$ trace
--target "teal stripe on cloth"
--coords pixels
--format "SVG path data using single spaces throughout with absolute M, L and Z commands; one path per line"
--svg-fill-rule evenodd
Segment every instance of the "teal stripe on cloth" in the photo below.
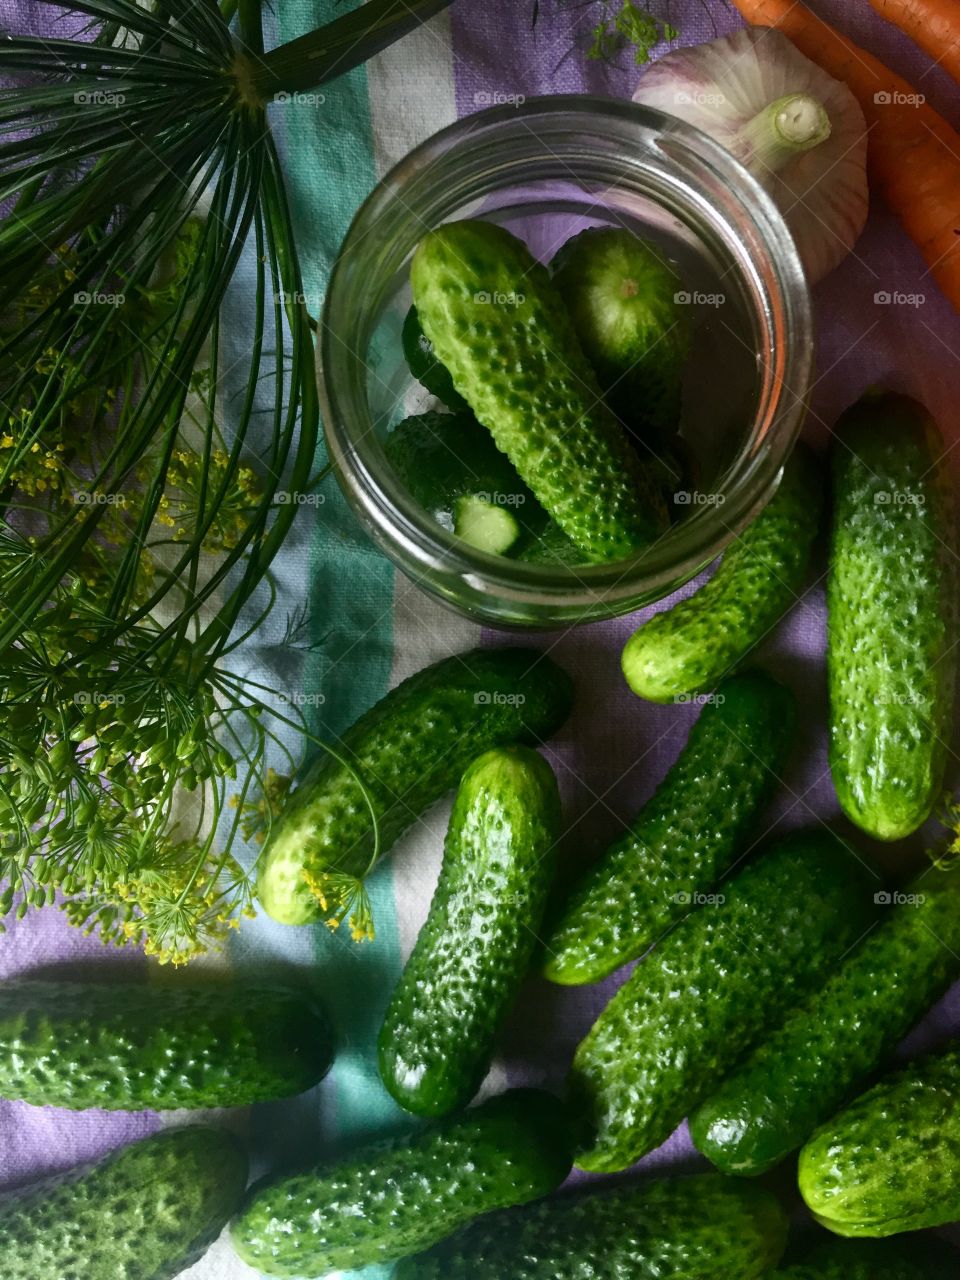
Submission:
M 393 569 L 361 532 L 332 479 L 325 483 L 309 555 L 310 650 L 303 688 L 324 695 L 315 726 L 323 737 L 342 732 L 358 715 L 386 692 L 392 665 Z M 376 181 L 366 70 L 362 67 L 324 87 L 321 101 L 308 105 L 295 101 L 272 108 L 284 142 L 285 164 L 309 310 L 318 315 L 332 260 L 356 209 Z M 314 941 L 320 984 L 340 1035 L 339 1055 L 326 1091 L 332 1105 L 332 1129 L 324 1136 L 339 1148 L 396 1124 L 398 1111 L 380 1085 L 375 1065 L 376 1028 L 400 965 L 391 871 L 386 864 L 371 880 L 370 889 L 377 929 L 375 942 L 357 946 L 342 929 L 336 936 L 318 925 Z M 278 40 L 287 41 L 343 13 L 334 0 L 303 4 L 296 0 L 278 7 Z M 390 1269 L 372 1268 L 364 1276 L 387 1276 Z

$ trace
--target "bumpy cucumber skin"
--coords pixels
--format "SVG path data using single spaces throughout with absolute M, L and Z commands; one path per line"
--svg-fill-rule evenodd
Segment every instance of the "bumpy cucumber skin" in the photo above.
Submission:
M 683 283 L 674 268 L 654 245 L 622 228 L 591 228 L 569 239 L 550 262 L 554 282 L 570 312 L 578 338 L 599 379 L 600 386 L 623 420 L 642 435 L 650 431 L 669 435 L 677 432 L 680 416 L 683 373 L 691 348 L 693 309 L 675 301 Z
M 336 749 L 364 781 L 380 824 L 381 849 L 384 853 L 424 810 L 456 785 L 468 764 L 485 750 L 517 741 L 532 742 L 548 736 L 566 720 L 573 699 L 571 678 L 542 653 L 521 647 L 495 650 L 475 650 L 443 660 L 415 674 L 385 696 L 346 732 Z M 262 907 L 281 923 L 301 924 L 323 919 L 323 908 L 309 884 L 331 870 L 358 876 L 365 874 L 374 851 L 373 827 L 361 784 L 346 766 L 324 753 L 306 773 L 272 830 L 262 858 L 258 889 Z
M 93 984 L 26 980 L 0 983 L 0 1097 L 74 1109 L 127 1110 L 232 1107 L 291 1096 L 312 1087 L 324 1077 L 333 1059 L 333 1037 L 327 1018 L 315 1000 L 305 993 L 277 984 Z
M 389 1005 L 379 1039 L 379 1067 L 386 1088 L 403 1108 L 424 1116 L 440 1116 L 467 1104 L 479 1087 L 491 1062 L 496 1034 L 517 993 L 539 936 L 555 862 L 554 849 L 560 826 L 560 802 L 556 779 L 548 763 L 529 747 L 511 747 L 484 753 L 464 774 L 451 815 L 440 878 L 427 919 Z
M 454 529 L 454 508 L 459 498 L 480 495 L 505 506 L 522 520 L 538 530 L 546 524 L 546 515 L 507 458 L 496 447 L 489 432 L 467 411 L 451 414 L 430 412 L 405 418 L 385 437 L 384 450 L 398 478 L 411 495 L 443 527 L 450 531 Z
M 233 1137 L 223 1131 L 192 1126 L 160 1133 L 125 1148 L 96 1165 L 44 1182 L 34 1189 L 0 1204 L 0 1273 L 4 1280 L 172 1280 L 203 1255 L 241 1202 L 247 1177 L 247 1159 Z
M 696 489 L 693 463 L 680 441 L 665 443 L 650 430 L 645 439 L 636 439 L 637 451 L 661 492 L 671 520 L 678 524 L 687 508 L 676 503 L 674 497 L 678 490 Z M 587 557 L 554 521 L 550 520 L 536 501 L 522 507 L 522 516 L 530 531 L 530 536 L 518 543 L 511 555 L 519 561 L 565 567 L 575 567 L 586 563 Z M 541 517 L 539 524 L 528 518 L 531 511 Z
M 423 387 L 451 409 L 460 410 L 467 408 L 465 401 L 454 388 L 450 374 L 437 358 L 430 343 L 422 329 L 416 307 L 410 306 L 402 327 L 401 340 L 404 353 L 410 371 Z
M 960 1255 L 946 1244 L 932 1239 L 919 1240 L 914 1237 L 909 1242 L 858 1240 L 833 1240 L 818 1248 L 804 1263 L 773 1273 L 769 1280 L 947 1280 L 960 1275 Z
M 828 587 L 828 676 L 830 696 L 830 764 L 839 801 L 850 819 L 877 839 L 894 840 L 907 836 L 926 820 L 941 791 L 951 725 L 956 667 L 956 629 L 955 512 L 941 436 L 926 410 L 908 397 L 890 394 L 865 398 L 840 419 L 834 453 L 834 519 Z
M 804 1199 L 819 1223 L 841 1236 L 882 1237 L 955 1222 L 960 1216 L 960 1048 L 955 1046 L 945 1052 L 918 1062 L 884 1079 L 819 1128 L 799 1153 L 799 1188 Z
M 777 1263 L 785 1246 L 788 1220 L 775 1198 L 766 1191 L 708 1174 L 683 1178 L 643 1180 L 621 1188 L 552 1197 L 528 1207 L 482 1218 L 448 1241 L 399 1265 L 394 1280 L 583 1280 L 681 1280 L 756 1280 Z
M 695 594 L 647 621 L 629 639 L 622 655 L 623 674 L 633 692 L 650 701 L 665 703 L 684 695 L 710 690 L 760 642 L 801 594 L 822 507 L 822 487 L 817 464 L 805 448 L 799 445 L 785 468 L 781 484 L 763 512 L 730 544 L 712 577 Z
M 960 975 L 960 884 L 956 876 L 933 870 L 912 887 L 922 900 L 883 908 L 888 913 L 814 996 L 789 1014 L 784 1023 L 740 1065 L 690 1118 L 690 1133 L 697 1148 L 725 1173 L 752 1175 L 762 1173 L 796 1150 L 888 1055 L 911 1028 Z
M 819 829 L 794 833 L 723 885 L 724 903 L 701 907 L 679 923 L 640 964 L 604 1010 L 576 1052 L 570 1084 L 572 1104 L 581 1115 L 587 1140 L 575 1159 L 580 1168 L 598 1172 L 620 1171 L 662 1143 L 692 1108 L 710 1094 L 731 1067 L 798 999 L 817 986 L 864 929 L 872 908 L 872 893 L 862 867 L 836 838 Z
M 538 1090 L 512 1090 L 458 1116 L 408 1136 L 361 1149 L 340 1164 L 325 1166 L 254 1189 L 232 1228 L 233 1243 L 241 1258 L 267 1275 L 285 1277 L 318 1276 L 333 1271 L 392 1261 L 433 1245 L 480 1214 L 536 1199 L 557 1188 L 569 1172 L 571 1149 L 565 1114 L 558 1100 Z
M 468 220 L 448 224 L 425 235 L 410 267 L 413 293 L 422 326 L 460 393 L 552 517 L 592 561 L 615 561 L 632 555 L 655 540 L 668 525 L 661 496 L 629 444 L 625 430 L 604 403 L 594 371 L 584 355 L 562 301 L 545 268 L 536 262 L 522 242 L 505 230 L 485 222 Z
M 546 942 L 545 977 L 565 985 L 598 981 L 646 950 L 673 921 L 686 914 L 730 866 L 757 815 L 771 795 L 783 769 L 795 721 L 795 698 L 786 688 L 760 670 L 736 675 L 718 685 L 716 701 L 705 705 L 683 751 L 636 820 L 576 887 Z

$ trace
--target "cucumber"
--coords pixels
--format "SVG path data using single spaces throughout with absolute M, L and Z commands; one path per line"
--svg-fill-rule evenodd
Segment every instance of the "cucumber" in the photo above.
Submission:
M 656 246 L 623 228 L 594 228 L 583 231 L 566 242 L 551 261 L 554 282 L 570 313 L 576 333 L 608 400 L 623 421 L 643 436 L 650 431 L 667 435 L 677 432 L 680 418 L 683 372 L 690 354 L 693 332 L 693 308 L 679 304 L 677 297 L 684 285 L 676 270 Z
M 555 522 L 548 519 L 544 527 L 530 538 L 526 539 L 517 551 L 516 559 L 522 562 L 550 565 L 554 567 L 575 568 L 587 563 L 585 555 Z
M 386 851 L 423 811 L 457 784 L 465 768 L 480 752 L 516 741 L 535 741 L 550 735 L 567 717 L 572 701 L 571 679 L 545 655 L 523 647 L 456 654 L 415 674 L 385 696 L 347 731 L 336 747 L 344 763 L 325 753 L 309 768 L 272 829 L 262 859 L 258 890 L 263 908 L 278 921 L 294 924 L 308 923 L 325 917 L 319 894 L 329 901 L 332 888 L 326 876 L 363 877 L 371 864 L 375 846 L 369 804 L 378 818 L 381 850 Z
M 410 267 L 414 299 L 423 329 L 459 391 L 548 512 L 592 561 L 615 561 L 634 554 L 654 541 L 666 527 L 666 512 L 658 491 L 630 446 L 624 429 L 603 401 L 595 373 L 583 353 L 561 299 L 545 268 L 534 260 L 524 244 L 502 228 L 484 222 L 468 220 L 447 224 L 426 234 Z
M 686 747 L 632 825 L 582 879 L 547 937 L 545 977 L 562 984 L 594 983 L 643 953 L 673 921 L 686 914 L 730 867 L 758 813 L 771 796 L 785 762 L 796 714 L 793 695 L 766 673 L 753 670 L 722 682 L 692 729 Z
M 419 1115 L 440 1116 L 466 1104 L 474 1096 L 489 1068 L 496 1034 L 518 991 L 538 937 L 554 869 L 555 847 L 560 825 L 560 802 L 556 780 L 548 762 L 528 747 L 494 749 L 478 758 L 465 772 L 452 810 L 440 878 L 428 917 L 391 1000 L 379 1038 L 379 1067 L 386 1088 L 401 1106 Z
M 394 1280 L 637 1280 L 756 1280 L 778 1262 L 786 1241 L 787 1219 L 776 1199 L 766 1191 L 708 1174 L 668 1179 L 646 1179 L 615 1189 L 551 1197 L 534 1205 L 481 1218 L 458 1235 L 427 1252 L 399 1263 Z
M 609 1172 L 623 1169 L 665 1141 L 690 1109 L 710 1094 L 740 1056 L 781 1018 L 796 1001 L 820 983 L 863 930 L 873 906 L 865 872 L 838 839 L 819 829 L 794 833 L 722 886 L 722 901 L 703 906 L 680 922 L 637 968 L 607 1006 L 576 1053 L 570 1084 L 571 1100 L 582 1117 L 585 1135 L 576 1163 L 586 1171 Z
M 406 315 L 401 333 L 402 350 L 411 373 L 423 386 L 449 408 L 459 410 L 467 408 L 465 400 L 455 389 L 449 372 L 436 357 L 432 345 L 422 329 L 416 307 L 411 305 Z
M 93 1166 L 74 1170 L 0 1203 L 0 1273 L 4 1280 L 172 1280 L 204 1254 L 241 1202 L 247 1176 L 247 1159 L 233 1137 L 223 1131 L 194 1126 L 161 1132 L 122 1149 Z
M 397 477 L 415 500 L 445 529 L 454 532 L 456 503 L 464 497 L 479 497 L 517 517 L 538 531 L 546 525 L 547 517 L 506 456 L 497 449 L 490 434 L 468 411 L 450 414 L 430 412 L 405 418 L 385 438 L 384 449 Z
M 836 792 L 846 816 L 876 839 L 893 840 L 907 836 L 925 822 L 940 794 L 950 736 L 956 666 L 956 555 L 953 500 L 942 439 L 928 412 L 917 402 L 900 394 L 871 395 L 852 407 L 838 422 L 834 454 L 834 519 L 827 596 L 829 625 L 830 763 Z
M 469 495 L 457 499 L 454 505 L 454 532 L 460 538 L 476 549 L 492 555 L 501 555 L 507 552 L 517 541 L 521 533 L 521 527 L 515 515 L 507 508 L 488 501 L 484 495 Z
M 646 441 L 636 440 L 637 453 L 660 491 L 671 521 L 678 524 L 688 509 L 675 501 L 678 491 L 696 488 L 693 478 L 695 467 L 690 455 L 679 439 L 668 444 L 648 431 Z M 520 509 L 524 517 L 530 512 L 542 514 L 543 520 L 538 524 L 534 520 L 524 519 L 529 534 L 514 546 L 512 553 L 519 561 L 571 568 L 586 564 L 586 556 L 535 501 Z
M 646 427 L 643 439 L 637 437 L 635 446 L 640 457 L 651 473 L 663 496 L 671 524 L 679 524 L 690 515 L 689 493 L 698 488 L 700 469 L 699 463 L 689 446 L 679 437 L 668 439 Z
M 799 1153 L 799 1185 L 802 1196 L 819 1223 L 841 1236 L 882 1237 L 950 1223 L 960 1218 L 960 1042 L 885 1078 L 818 1129 Z
M 769 1280 L 943 1280 L 960 1275 L 960 1258 L 956 1250 L 937 1240 L 911 1238 L 909 1242 L 835 1239 L 816 1249 L 804 1263 L 774 1273 Z
M 633 693 L 655 702 L 670 702 L 681 696 L 711 689 L 765 636 L 802 593 L 823 499 L 818 468 L 810 453 L 800 445 L 785 467 L 780 487 L 763 512 L 731 543 L 710 580 L 690 597 L 646 622 L 629 639 L 622 655 L 623 672 Z
M 69 982 L 19 980 L 0 983 L 0 1097 L 25 1101 L 34 1105 L 133 1111 L 241 1106 L 299 1094 L 322 1080 L 332 1061 L 333 1041 L 329 1023 L 316 1002 L 304 992 L 273 984 L 88 984 Z
M 541 1197 L 558 1187 L 569 1171 L 571 1147 L 564 1110 L 558 1100 L 537 1090 L 514 1089 L 458 1116 L 404 1137 L 358 1149 L 343 1163 L 326 1165 L 255 1188 L 232 1226 L 233 1243 L 240 1257 L 266 1275 L 288 1277 L 312 1276 L 394 1260 L 428 1247 L 479 1215 Z
M 889 914 L 830 977 L 824 987 L 790 1014 L 785 1022 L 739 1066 L 691 1117 L 690 1132 L 696 1147 L 724 1172 L 751 1175 L 763 1173 L 799 1147 L 856 1089 L 960 975 L 960 879 L 954 873 L 930 871 L 897 904 L 884 907 Z

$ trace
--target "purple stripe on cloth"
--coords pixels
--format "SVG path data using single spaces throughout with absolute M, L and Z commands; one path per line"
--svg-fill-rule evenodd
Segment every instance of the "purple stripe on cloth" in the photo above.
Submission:
M 111 1150 L 160 1128 L 156 1113 L 131 1114 L 94 1110 L 74 1112 L 52 1107 L 36 1107 L 23 1103 L 0 1100 L 0 1190 L 5 1190 L 98 1158 Z M 55 907 L 29 913 L 23 921 L 9 920 L 6 933 L 0 939 L 0 980 L 29 976 L 78 978 L 84 969 L 109 970 L 111 976 L 141 978 L 144 966 L 143 956 L 132 949 L 105 948 L 100 942 L 69 926 L 63 913 Z
M 889 213 L 876 201 L 867 229 L 854 254 L 816 290 L 819 371 L 805 434 L 817 450 L 826 451 L 835 417 L 868 387 L 879 382 L 908 392 L 927 402 L 952 445 L 960 436 L 954 407 L 960 398 L 960 321 L 927 276 L 919 253 Z M 631 696 L 620 674 L 619 655 L 631 631 L 663 603 L 634 616 L 533 639 L 574 675 L 579 695 L 574 715 L 546 752 L 558 770 L 568 823 L 560 858 L 568 871 L 596 856 L 640 807 L 679 752 L 696 712 L 690 707 L 658 707 Z M 533 1 L 493 7 L 482 0 L 459 0 L 452 10 L 458 114 L 467 115 L 496 99 L 559 92 L 593 92 L 628 98 L 642 73 L 625 54 L 616 68 L 584 60 L 587 33 L 600 8 L 542 0 L 536 28 L 531 25 Z M 824 819 L 880 864 L 903 866 L 904 845 L 892 850 L 860 835 L 840 815 L 826 760 L 825 615 L 822 587 L 816 585 L 755 655 L 795 690 L 802 710 L 798 746 L 775 805 L 760 827 L 790 827 Z M 565 990 L 533 977 L 526 987 L 505 1035 L 505 1054 L 510 1080 L 561 1088 L 575 1047 L 621 981 L 619 975 L 595 987 Z M 901 34 L 878 18 L 866 5 L 851 6 L 842 0 L 813 0 L 813 8 L 910 78 L 955 123 L 958 116 L 956 86 Z M 683 44 L 694 44 L 734 30 L 740 23 L 730 6 L 683 0 L 651 7 L 679 26 Z M 907 1044 L 915 1052 L 960 1031 L 960 986 L 937 1006 Z M 666 1145 L 642 1163 L 676 1165 L 694 1154 L 683 1125 Z M 877 306 L 873 296 L 879 291 L 924 294 L 921 308 Z M 484 644 L 510 643 L 501 632 L 484 631 Z M 907 846 L 906 857 L 917 857 L 923 843 L 918 837 Z M 959 781 L 956 757 L 950 781 Z M 960 448 L 952 456 L 960 467 Z

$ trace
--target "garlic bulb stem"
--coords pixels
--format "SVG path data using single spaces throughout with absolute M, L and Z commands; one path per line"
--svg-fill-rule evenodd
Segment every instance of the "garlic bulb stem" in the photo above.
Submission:
M 796 93 L 775 100 L 745 124 L 739 132 L 738 141 L 748 152 L 747 165 L 755 163 L 775 173 L 798 153 L 810 150 L 826 141 L 831 135 L 831 123 L 828 113 L 820 102 L 810 94 Z
M 850 89 L 801 53 L 781 31 L 765 27 L 747 26 L 708 44 L 677 49 L 663 56 L 644 71 L 634 95 L 636 102 L 676 116 L 704 132 L 736 156 L 777 203 L 795 239 L 810 282 L 819 280 L 848 255 L 865 224 L 869 201 L 866 165 L 867 132 L 862 109 Z

